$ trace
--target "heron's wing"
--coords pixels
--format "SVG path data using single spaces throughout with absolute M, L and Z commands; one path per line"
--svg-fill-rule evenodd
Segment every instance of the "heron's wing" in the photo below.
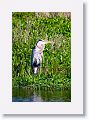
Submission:
M 33 63 L 34 53 L 34 48 L 32 49 L 31 60 L 31 67 Z

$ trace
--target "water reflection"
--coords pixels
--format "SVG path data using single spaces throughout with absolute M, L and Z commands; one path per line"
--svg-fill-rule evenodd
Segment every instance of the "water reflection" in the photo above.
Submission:
M 20 87 L 15 87 L 14 89 L 13 87 L 12 94 L 12 101 L 15 102 L 71 102 L 71 91 L 70 89 L 64 90 L 66 89 L 59 89 L 61 90 L 57 89 L 50 88 L 44 87 L 46 88 L 40 88 L 26 87 L 22 88 L 24 87 L 18 88 Z

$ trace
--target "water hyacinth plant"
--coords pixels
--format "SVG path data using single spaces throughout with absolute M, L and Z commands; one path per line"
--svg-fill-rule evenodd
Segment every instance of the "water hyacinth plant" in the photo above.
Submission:
M 40 85 L 41 87 L 43 86 L 54 87 L 58 88 L 63 87 L 67 88 L 71 86 L 71 14 L 69 13 L 53 13 L 47 12 L 49 13 L 31 12 L 13 12 L 12 15 L 12 79 L 13 87 L 16 86 L 35 86 L 35 87 Z M 44 50 L 44 59 L 41 66 L 41 72 L 34 76 L 31 72 L 31 53 L 33 48 L 35 44 L 39 39 L 46 39 L 49 41 L 53 41 L 54 43 L 53 45 L 49 44 L 47 44 Z

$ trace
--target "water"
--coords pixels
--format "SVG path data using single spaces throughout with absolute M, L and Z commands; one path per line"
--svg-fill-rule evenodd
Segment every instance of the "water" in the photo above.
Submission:
M 52 88 L 46 88 L 48 87 L 42 88 L 38 88 L 28 87 L 24 87 L 18 88 L 20 87 L 15 87 L 14 89 L 13 87 L 12 97 L 12 101 L 15 102 L 71 102 L 71 91 L 70 89 L 64 90 L 66 89 L 60 89 L 60 90 Z

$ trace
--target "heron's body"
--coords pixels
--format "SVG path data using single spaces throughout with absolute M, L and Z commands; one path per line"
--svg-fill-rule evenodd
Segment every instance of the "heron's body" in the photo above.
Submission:
M 36 43 L 36 44 L 32 51 L 31 63 L 31 67 L 34 74 L 37 74 L 40 68 L 40 64 L 42 63 L 43 51 L 45 47 L 45 44 L 50 43 L 48 41 L 40 40 Z
M 41 53 L 36 51 L 36 49 L 35 47 L 32 51 L 32 56 L 31 63 L 31 67 L 34 74 L 35 74 L 39 71 L 41 62 L 42 61 L 41 54 Z

